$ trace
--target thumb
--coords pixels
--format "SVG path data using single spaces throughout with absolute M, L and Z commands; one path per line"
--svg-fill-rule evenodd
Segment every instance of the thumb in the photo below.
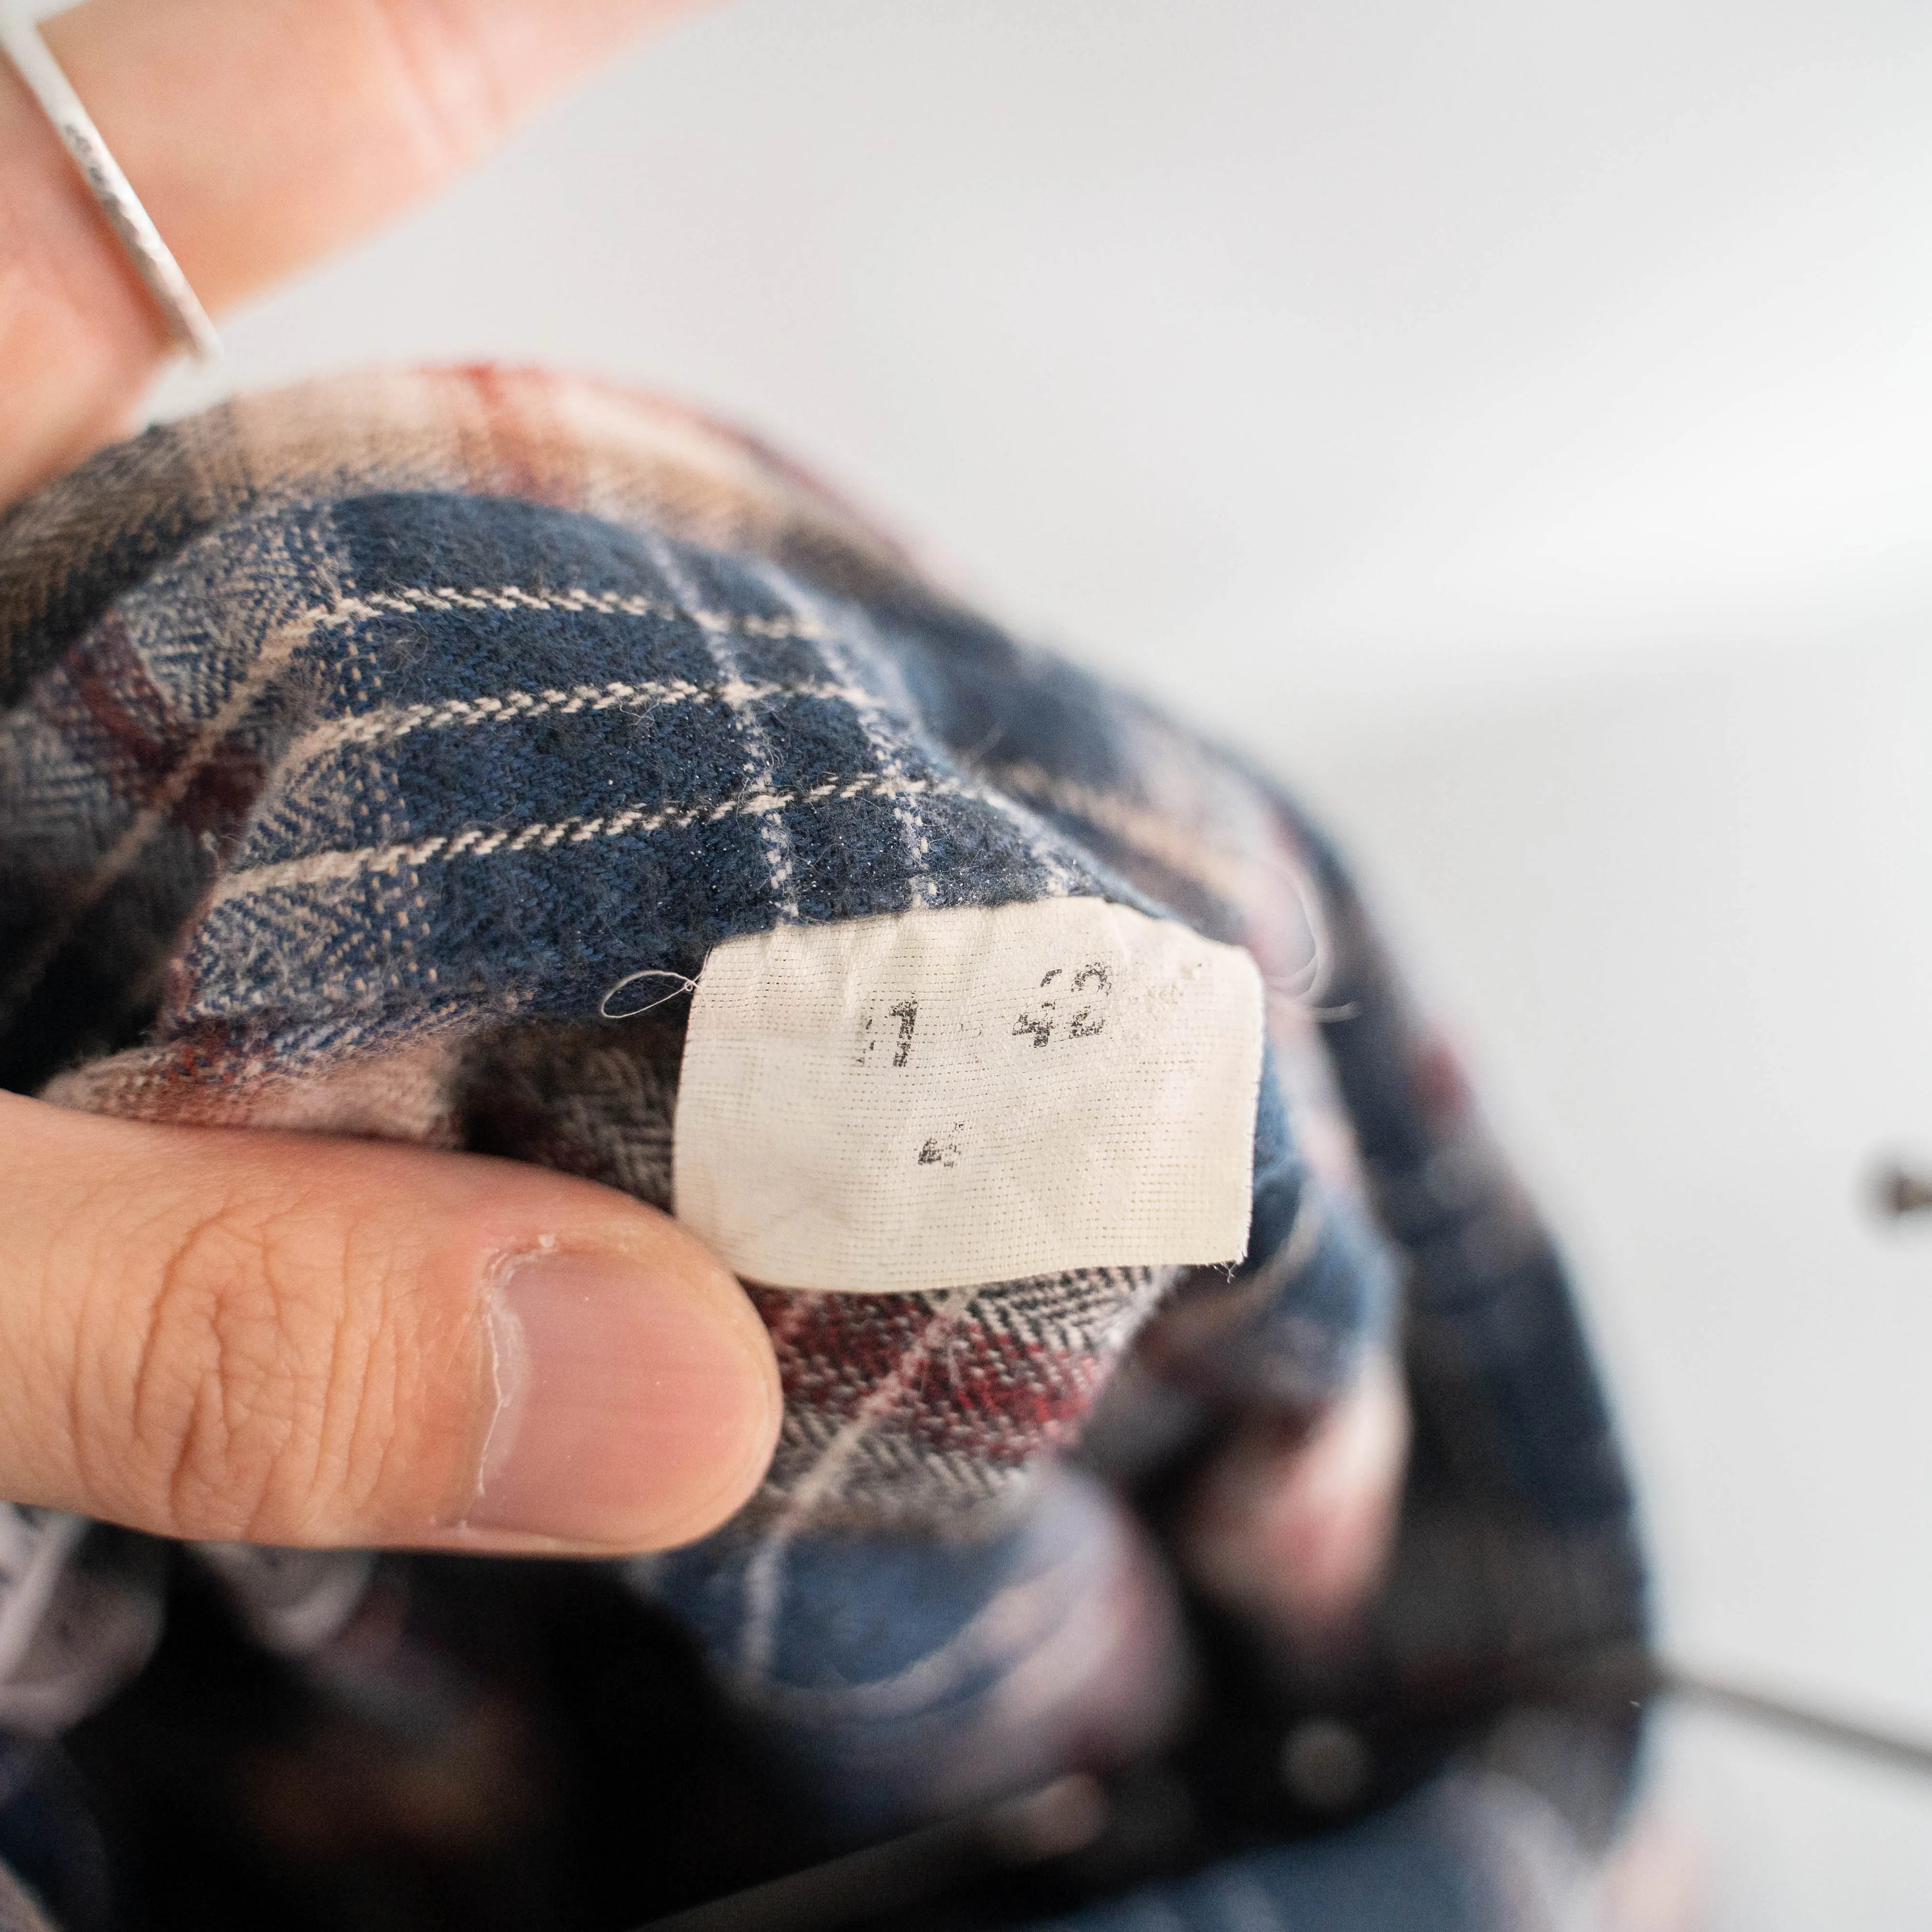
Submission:
M 674 1222 L 606 1189 L 518 1164 L 373 1143 L 107 1120 L 0 1094 L 0 1496 L 67 1508 L 170 1536 L 310 1545 L 362 1544 L 604 1552 L 662 1547 L 704 1534 L 731 1513 L 757 1485 L 776 1438 L 780 1403 L 775 1363 L 762 1324 L 729 1274 Z

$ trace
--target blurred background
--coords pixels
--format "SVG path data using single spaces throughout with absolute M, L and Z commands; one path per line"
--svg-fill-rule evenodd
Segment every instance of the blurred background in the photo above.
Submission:
M 1000 615 L 1246 744 L 1298 783 L 1343 836 L 1488 1084 L 1496 1114 L 1569 1242 L 1647 1492 L 1668 1648 L 1689 1664 L 1932 1736 L 1932 1216 L 1889 1224 L 1870 1205 L 1871 1171 L 1894 1153 L 1932 1162 L 1932 14 L 1919 0 L 1490 0 L 1452 8 L 1390 0 L 738 0 L 665 34 L 569 99 L 448 200 L 235 322 L 220 370 L 170 378 L 159 412 L 323 369 L 427 358 L 540 360 L 644 381 L 758 427 L 877 508 Z M 1654 1782 L 1696 1831 L 1713 1928 L 1922 1928 L 1932 1921 L 1932 1783 L 1684 1712 L 1659 1727 Z

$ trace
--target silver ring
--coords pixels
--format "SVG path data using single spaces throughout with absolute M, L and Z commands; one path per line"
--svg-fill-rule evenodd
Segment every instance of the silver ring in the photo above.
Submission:
M 203 362 L 220 352 L 220 338 L 172 255 L 103 140 L 93 121 L 19 0 L 0 0 L 0 45 L 48 117 L 178 342 Z

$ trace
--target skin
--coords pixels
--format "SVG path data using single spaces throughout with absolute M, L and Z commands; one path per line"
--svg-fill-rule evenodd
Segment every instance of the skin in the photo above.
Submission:
M 756 1487 L 776 1436 L 780 1396 L 770 1340 L 734 1279 L 676 1223 L 617 1194 L 530 1167 L 367 1143 L 98 1120 L 0 1094 L 0 1492 L 184 1538 L 589 1552 L 668 1546 L 715 1528 Z M 580 72 L 681 8 L 671 0 L 93 0 L 46 23 L 45 35 L 211 313 L 220 313 L 438 190 Z M 3 503 L 121 434 L 169 347 L 161 324 L 35 105 L 0 62 L 0 502 Z M 1333 1625 L 1373 1579 L 1399 1472 L 1401 1422 L 1381 1389 L 1303 1454 L 1269 1460 L 1261 1529 L 1307 1584 L 1274 1593 L 1284 1614 Z M 594 1306 L 597 1343 L 646 1394 L 640 1421 L 598 1414 L 588 1484 L 532 1450 L 538 1396 L 518 1380 L 525 1343 Z M 522 1456 L 517 1527 L 485 1526 L 491 1473 Z M 570 1287 L 505 1329 L 505 1301 L 562 1260 Z M 1213 1540 L 1238 1534 L 1242 1507 L 1222 1490 L 1212 1498 Z
M 290 1136 L 98 1120 L 0 1095 L 0 1493 L 173 1535 L 275 1543 L 596 1550 L 659 1548 L 704 1534 L 757 1486 L 775 1442 L 781 1401 L 770 1340 L 734 1280 L 676 1223 L 617 1194 L 539 1170 L 481 1159 Z M 217 314 L 438 190 L 577 74 L 678 9 L 664 0 L 94 0 L 46 22 L 43 32 L 205 303 Z M 119 436 L 170 348 L 163 326 L 36 105 L 4 62 L 0 68 L 0 502 Z M 606 1428 L 594 1495 L 562 1477 L 514 1530 L 477 1527 L 484 1461 L 530 1435 L 527 1390 L 506 1387 L 499 1288 L 524 1263 L 562 1256 L 596 1270 L 601 1324 L 649 1391 L 654 1434 Z

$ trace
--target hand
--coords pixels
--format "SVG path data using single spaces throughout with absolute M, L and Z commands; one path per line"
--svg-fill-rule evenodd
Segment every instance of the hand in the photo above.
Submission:
M 453 181 L 549 94 L 645 26 L 688 9 L 684 0 L 89 0 L 44 23 L 42 32 L 198 295 L 214 314 L 370 231 Z M 0 59 L 0 505 L 118 435 L 169 345 L 152 304 L 39 110 L 4 59 Z
M 171 1536 L 280 1543 L 596 1551 L 659 1547 L 702 1534 L 733 1512 L 758 1483 L 775 1441 L 781 1405 L 771 1346 L 754 1310 L 724 1270 L 674 1222 L 616 1193 L 527 1166 L 386 1145 L 106 1120 L 0 1095 L 0 1497 L 74 1510 Z M 203 301 L 217 311 L 434 190 L 470 163 L 532 103 L 670 6 L 668 0 L 92 0 L 46 25 L 45 34 Z M 0 64 L 0 504 L 117 434 L 167 346 L 160 322 L 34 103 Z

